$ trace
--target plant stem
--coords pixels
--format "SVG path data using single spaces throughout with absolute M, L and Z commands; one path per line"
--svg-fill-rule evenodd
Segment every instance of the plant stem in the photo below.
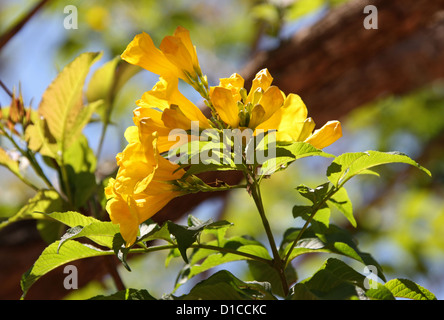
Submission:
M 285 265 L 280 257 L 274 238 L 272 232 L 270 225 L 266 216 L 263 204 L 260 190 L 260 186 L 256 179 L 251 174 L 252 182 L 250 185 L 251 194 L 253 198 L 260 215 L 272 252 L 273 256 L 273 267 L 275 268 L 279 275 L 285 296 L 288 294 L 288 285 L 287 280 L 285 274 Z M 248 182 L 248 176 L 247 179 Z
M 273 265 L 272 261 L 267 259 L 262 258 L 252 254 L 241 252 L 236 250 L 209 245 L 201 244 L 192 244 L 189 248 L 200 249 L 205 249 L 217 251 L 223 253 L 228 253 L 238 255 L 247 258 L 265 263 L 271 266 Z M 143 248 L 139 248 L 131 249 L 130 253 L 145 253 L 166 250 L 176 249 L 178 246 L 175 244 L 170 244 L 166 245 L 162 245 Z
M 45 183 L 50 189 L 55 189 L 52 184 L 46 176 L 41 168 L 38 164 L 35 158 L 29 150 L 23 150 L 17 143 L 14 139 L 12 135 L 8 134 L 6 130 L 1 125 L 0 130 L 1 134 L 5 136 L 13 145 L 20 153 L 20 154 L 28 159 L 32 168 L 33 168 L 36 173 Z
M 336 193 L 339 189 L 340 188 L 337 188 L 333 187 L 320 202 L 316 203 L 317 204 L 313 207 L 313 211 L 299 232 L 296 238 L 293 242 L 283 261 L 285 266 L 287 266 L 290 261 L 289 261 L 291 254 L 295 247 L 297 243 L 302 237 L 303 233 L 305 232 L 309 225 L 312 221 L 315 215 L 322 205 L 324 205 L 328 199 Z

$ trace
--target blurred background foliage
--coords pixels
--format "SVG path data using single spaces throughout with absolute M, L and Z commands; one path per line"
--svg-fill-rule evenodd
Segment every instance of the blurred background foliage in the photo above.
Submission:
M 60 69 L 80 53 L 87 51 L 104 51 L 104 57 L 93 69 L 120 54 L 135 35 L 143 31 L 149 33 L 157 44 L 180 24 L 187 28 L 197 49 L 202 68 L 209 78 L 210 84 L 217 84 L 219 77 L 226 77 L 241 70 L 255 52 L 275 48 L 300 29 L 318 20 L 328 11 L 347 1 L 303 0 L 296 1 L 288 0 L 261 1 L 255 0 L 192 0 L 131 0 L 79 0 L 61 1 L 55 0 L 49 2 L 0 52 L 0 79 L 10 88 L 21 89 L 26 104 L 37 107 L 43 92 Z M 364 106 L 356 106 L 353 112 L 342 118 L 344 137 L 325 151 L 335 154 L 368 150 L 391 151 L 396 150 L 406 153 L 432 172 L 432 179 L 418 173 L 409 174 L 409 169 L 401 165 L 384 168 L 380 178 L 370 176 L 352 181 L 347 188 L 353 203 L 358 223 L 358 229 L 350 228 L 358 240 L 363 251 L 370 252 L 385 268 L 387 278 L 405 276 L 431 290 L 439 299 L 444 297 L 444 275 L 442 271 L 444 260 L 444 83 L 438 82 L 405 95 L 380 99 Z M 299 223 L 292 218 L 292 206 L 302 201 L 295 189 L 301 183 L 314 187 L 324 182 L 328 159 L 302 159 L 283 173 L 277 173 L 263 184 L 265 205 L 278 241 L 284 230 Z M 153 86 L 157 78 L 147 72 L 140 72 L 128 82 L 117 98 L 112 116 L 112 126 L 106 139 L 99 167 L 110 168 L 114 167 L 115 156 L 124 146 L 123 132 L 132 122 L 132 111 L 138 98 Z M 173 288 L 174 279 L 169 276 L 181 267 L 181 260 L 173 261 L 164 269 L 164 254 L 158 253 L 131 261 L 133 272 L 120 271 L 127 287 L 148 288 L 153 296 L 160 296 Z M 244 192 L 234 191 L 229 195 L 227 204 L 215 198 L 199 206 L 193 214 L 203 218 L 212 217 L 221 207 L 225 207 L 223 218 L 236 224 L 232 232 L 251 235 L 260 239 L 264 237 L 253 203 Z M 0 220 L 16 213 L 35 192 L 10 175 L 6 168 L 0 167 L 1 184 L 0 203 Z M 3 0 L 0 4 L 0 34 L 4 33 L 39 1 L 23 0 Z M 326 259 L 320 255 L 313 255 L 297 262 L 300 280 L 307 277 Z M 106 280 L 103 284 L 93 283 L 84 289 L 74 291 L 69 298 L 89 297 L 115 288 Z M 69 4 L 78 8 L 78 29 L 63 29 L 64 7 Z M 92 123 L 86 130 L 92 149 L 97 148 L 101 123 Z M 233 273 L 242 275 L 246 270 L 241 263 L 233 263 Z M 198 97 L 184 86 L 181 90 L 192 100 L 199 104 Z M 10 98 L 0 89 L 0 105 L 9 105 Z M 348 226 L 339 214 L 333 217 L 336 223 Z M 151 270 L 155 270 L 157 276 L 151 277 Z

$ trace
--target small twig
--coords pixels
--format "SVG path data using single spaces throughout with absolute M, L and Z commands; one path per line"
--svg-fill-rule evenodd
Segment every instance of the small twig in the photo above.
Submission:
M 0 80 L 0 85 L 7 94 L 12 98 L 13 98 L 13 94 L 4 83 Z
M 18 33 L 29 20 L 50 0 L 41 0 L 33 9 L 29 11 L 27 15 L 22 18 L 19 22 L 7 31 L 2 35 L 0 37 L 0 50 Z

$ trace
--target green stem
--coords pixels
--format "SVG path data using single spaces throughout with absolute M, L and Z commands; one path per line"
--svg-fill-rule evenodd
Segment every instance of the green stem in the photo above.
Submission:
M 251 194 L 253 198 L 260 215 L 273 255 L 273 266 L 279 274 L 285 297 L 288 293 L 288 283 L 285 274 L 285 265 L 280 257 L 274 238 L 272 232 L 270 225 L 266 216 L 263 204 L 260 190 L 260 186 L 255 179 L 253 175 L 250 175 L 252 182 L 249 186 L 250 186 Z M 248 176 L 247 179 L 248 182 Z
M 33 184 L 33 183 L 29 181 L 24 177 L 21 174 L 13 172 L 20 180 L 35 191 L 39 191 L 39 188 Z
M 37 161 L 33 155 L 29 150 L 23 150 L 17 143 L 12 136 L 8 134 L 6 130 L 2 127 L 0 127 L 1 133 L 3 135 L 7 138 L 20 153 L 23 156 L 27 158 L 30 163 L 31 166 L 39 177 L 41 178 L 50 189 L 55 189 L 52 184 L 46 176 L 41 168 L 38 164 Z
M 63 155 L 62 154 L 61 164 L 60 168 L 63 182 L 64 183 L 66 195 L 68 199 L 69 204 L 72 205 L 73 205 L 73 198 L 72 194 L 71 187 L 69 184 L 69 181 L 67 172 L 66 167 L 64 163 Z
M 220 247 L 216 246 L 201 244 L 192 244 L 189 248 L 198 249 L 204 249 L 217 251 L 223 253 L 228 253 L 238 255 L 247 258 L 265 263 L 271 266 L 273 264 L 271 260 L 266 259 L 256 256 L 252 254 L 242 252 L 235 250 Z M 169 250 L 178 248 L 177 244 L 170 244 L 168 245 L 162 245 L 144 248 L 136 248 L 131 250 L 130 253 L 146 253 L 164 250 Z
M 296 246 L 298 241 L 301 239 L 303 234 L 306 230 L 316 214 L 319 210 L 326 202 L 329 198 L 335 194 L 339 189 L 340 188 L 335 188 L 333 187 L 326 195 L 322 200 L 315 205 L 313 211 L 299 232 L 296 238 L 293 242 L 283 261 L 285 266 L 287 266 L 290 261 L 290 257 L 292 252 Z

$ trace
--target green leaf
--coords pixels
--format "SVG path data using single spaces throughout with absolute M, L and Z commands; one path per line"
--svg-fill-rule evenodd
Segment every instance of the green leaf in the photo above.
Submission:
M 318 228 L 309 227 L 304 233 L 302 238 L 297 242 L 289 258 L 290 261 L 299 256 L 308 253 L 330 253 L 342 255 L 360 262 L 365 265 L 372 265 L 376 267 L 378 271 L 378 276 L 383 280 L 385 280 L 382 268 L 379 264 L 370 254 L 360 251 L 350 234 L 350 233 L 332 224 L 330 224 L 328 228 L 324 228 L 321 233 L 318 232 Z M 301 229 L 291 228 L 286 231 L 279 250 L 281 252 L 281 256 L 285 256 Z
M 329 198 L 327 202 L 337 208 L 348 220 L 352 225 L 352 226 L 356 228 L 357 227 L 357 223 L 353 215 L 353 208 L 352 203 L 349 198 L 346 190 L 344 187 L 340 187 L 334 194 L 334 195 Z
M 325 183 L 313 189 L 304 185 L 301 185 L 296 188 L 300 195 L 309 200 L 314 204 L 317 204 L 321 202 L 324 198 L 328 191 L 329 183 Z
M 20 220 L 29 219 L 47 219 L 47 216 L 43 213 L 47 213 L 55 211 L 63 210 L 66 205 L 64 201 L 55 190 L 48 190 L 44 189 L 37 192 L 35 196 L 29 200 L 27 204 L 16 214 L 0 224 L 0 229 L 12 223 Z
M 76 208 L 82 208 L 98 188 L 96 181 L 95 173 L 97 160 L 93 151 L 89 146 L 87 138 L 82 135 L 71 146 L 65 153 L 65 160 L 64 164 L 66 168 L 71 191 L 73 194 L 73 203 Z
M 144 300 L 156 300 L 147 290 L 143 289 L 140 290 L 136 289 L 128 288 L 128 289 L 116 292 L 116 293 L 107 296 L 103 295 L 99 295 L 92 298 L 88 300 Z
M 161 227 L 156 223 L 151 220 L 147 220 L 139 226 L 139 235 L 137 238 L 135 243 L 142 241 L 146 242 L 154 240 L 164 240 L 170 243 L 174 243 L 171 237 L 171 235 L 168 229 L 168 223 L 164 223 Z
M 103 246 L 107 247 L 111 249 L 113 245 L 113 238 L 115 234 L 119 233 L 119 226 L 110 222 L 105 222 L 99 221 L 83 226 L 78 226 L 68 229 L 66 233 L 62 237 L 59 244 L 59 248 L 67 241 L 82 237 L 86 237 L 92 240 L 96 243 Z
M 3 166 L 7 168 L 12 172 L 17 175 L 20 174 L 19 169 L 19 162 L 17 161 L 12 159 L 4 149 L 0 147 L 0 166 Z
M 392 293 L 388 288 L 381 284 L 378 284 L 377 288 L 372 288 L 366 291 L 365 294 L 368 298 L 375 300 L 396 300 Z
M 189 262 L 180 273 L 177 282 L 176 289 L 193 277 L 210 269 L 229 262 L 245 260 L 252 260 L 255 258 L 271 261 L 271 258 L 267 249 L 258 241 L 237 236 L 227 239 L 219 239 L 208 242 L 202 245 L 219 247 L 221 250 L 204 248 L 194 249 L 193 250 L 190 255 Z M 246 254 L 246 255 L 237 254 L 236 252 Z
M 101 221 L 74 211 L 67 212 L 55 212 L 48 215 L 50 217 L 70 227 L 62 237 L 59 243 L 60 248 L 67 240 L 71 240 L 82 237 L 86 237 L 99 245 L 104 246 L 111 249 L 113 246 L 113 238 L 120 230 L 118 225 L 108 221 Z
M 370 168 L 384 164 L 397 163 L 405 163 L 416 167 L 423 171 L 431 177 L 430 171 L 420 165 L 406 155 L 398 152 L 392 152 L 366 151 L 368 152 L 352 153 L 346 153 L 337 157 L 327 169 L 327 175 L 329 180 L 334 186 L 339 187 L 356 175 L 361 174 L 374 174 L 374 172 L 370 170 Z
M 70 227 L 80 226 L 84 226 L 88 225 L 92 223 L 101 222 L 101 221 L 93 217 L 84 215 L 78 212 L 72 211 L 69 211 L 65 212 L 53 212 L 47 215 L 47 216 L 60 222 Z
M 314 204 L 311 206 L 304 206 L 296 205 L 293 209 L 293 217 L 300 217 L 307 221 L 315 212 L 310 225 L 317 228 L 320 230 L 325 227 L 328 228 L 329 224 L 331 211 L 329 207 L 324 203 L 324 199 L 328 193 L 329 183 L 325 183 L 313 189 L 303 185 L 298 186 L 296 189 L 300 194 L 302 196 L 312 202 Z
M 338 300 L 349 299 L 363 295 L 358 288 L 362 289 L 365 277 L 340 260 L 333 258 L 329 258 L 321 268 L 311 277 L 295 285 L 292 289 L 288 298 L 294 300 L 306 299 L 327 300 Z
M 105 125 L 109 123 L 114 101 L 120 90 L 129 79 L 142 69 L 141 68 L 127 63 L 120 58 L 120 56 L 116 56 L 115 58 L 107 62 L 95 71 L 91 78 L 86 91 L 86 97 L 89 102 L 102 101 L 102 103 L 96 110 Z
M 210 229 L 226 228 L 229 223 L 225 221 L 219 222 L 213 222 L 211 219 L 204 222 L 194 217 L 189 216 L 188 221 L 188 227 L 184 226 L 178 225 L 170 221 L 167 222 L 169 232 L 174 236 L 178 246 L 178 248 L 185 262 L 188 263 L 188 257 L 187 259 L 186 251 L 193 243 L 197 241 L 201 233 L 206 229 Z
M 56 78 L 49 86 L 44 93 L 38 109 L 39 118 L 35 124 L 27 128 L 26 136 L 30 148 L 35 151 L 40 151 L 41 154 L 47 156 L 60 160 L 65 159 L 63 154 L 80 135 L 83 128 L 88 122 L 95 109 L 101 102 L 96 101 L 84 107 L 82 99 L 84 83 L 92 64 L 96 62 L 102 55 L 98 53 L 83 53 L 76 58 L 61 71 Z
M 242 281 L 229 272 L 224 270 L 223 270 L 216 273 L 207 279 L 200 282 L 190 290 L 189 294 L 184 295 L 177 298 L 179 300 L 275 300 L 276 298 L 270 293 L 270 286 L 268 283 L 252 282 L 246 282 Z
M 114 251 L 104 251 L 86 244 L 82 244 L 76 241 L 68 241 L 58 252 L 59 243 L 57 240 L 46 248 L 28 271 L 21 277 L 21 286 L 23 293 L 22 297 L 24 297 L 32 285 L 41 277 L 58 267 L 70 262 L 81 259 L 86 258 L 107 255 L 112 255 Z
M 276 269 L 269 265 L 259 261 L 251 260 L 247 261 L 249 268 L 250 272 L 256 281 L 265 282 L 269 282 L 271 286 L 271 291 L 276 295 L 283 297 L 285 296 L 283 288 L 281 279 Z M 297 276 L 296 271 L 290 263 L 285 270 L 285 274 L 287 282 L 287 287 L 288 287 L 297 281 Z
M 296 142 L 292 144 L 284 144 L 278 143 L 274 145 L 272 144 L 267 145 L 268 149 L 275 148 L 276 152 L 276 157 L 268 160 L 263 163 L 260 169 L 260 175 L 270 175 L 275 172 L 284 169 L 291 163 L 296 160 L 301 159 L 306 157 L 317 156 L 325 157 L 329 158 L 334 156 L 314 147 L 308 143 L 300 142 Z
M 436 300 L 435 295 L 428 290 L 410 280 L 406 279 L 393 279 L 384 284 L 385 287 L 390 290 L 394 297 L 406 298 L 416 300 Z
M 175 238 L 180 252 L 185 262 L 188 263 L 188 259 L 186 254 L 186 250 L 196 241 L 199 235 L 206 225 L 210 225 L 213 221 L 209 220 L 206 222 L 195 225 L 189 226 L 189 227 L 178 225 L 168 220 L 168 229 Z
M 122 263 L 125 268 L 129 271 L 131 271 L 131 269 L 128 263 L 127 262 L 127 256 L 130 251 L 131 247 L 126 247 L 126 241 L 125 241 L 120 233 L 118 233 L 114 235 L 113 240 L 113 250 L 116 256 Z

